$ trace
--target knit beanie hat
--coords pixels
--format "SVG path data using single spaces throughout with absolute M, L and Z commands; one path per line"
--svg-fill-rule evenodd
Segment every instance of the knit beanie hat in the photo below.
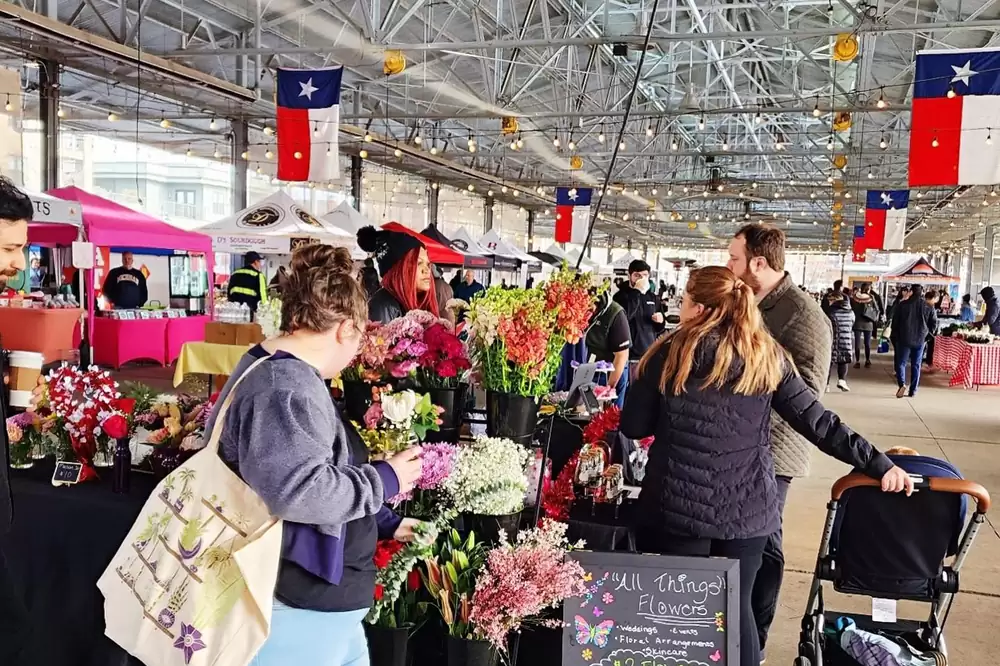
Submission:
M 370 225 L 359 230 L 357 234 L 358 245 L 363 251 L 371 253 L 378 265 L 379 273 L 383 277 L 411 250 L 423 247 L 422 243 L 415 237 L 405 233 L 385 230 L 378 230 Z

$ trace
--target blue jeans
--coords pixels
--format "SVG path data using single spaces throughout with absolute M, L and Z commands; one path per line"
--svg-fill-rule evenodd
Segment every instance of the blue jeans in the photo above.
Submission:
M 369 609 L 345 612 L 331 613 L 291 608 L 275 600 L 273 607 L 271 630 L 270 635 L 249 666 L 369 666 L 369 655 L 366 637 L 362 622 Z
M 906 373 L 907 365 L 910 366 L 911 374 L 909 387 L 909 395 L 914 395 L 919 384 L 921 368 L 925 345 L 922 344 L 916 347 L 897 347 L 894 361 L 897 384 L 900 388 L 906 386 Z

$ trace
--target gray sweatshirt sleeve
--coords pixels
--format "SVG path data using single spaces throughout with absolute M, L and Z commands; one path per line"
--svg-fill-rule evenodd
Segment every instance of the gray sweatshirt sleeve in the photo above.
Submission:
M 236 422 L 225 430 L 238 441 L 240 475 L 261 497 L 277 517 L 300 523 L 318 525 L 339 525 L 362 517 L 376 515 L 397 480 L 388 465 L 350 465 L 345 431 L 324 388 L 319 396 L 307 386 L 314 381 L 322 386 L 318 378 L 294 377 L 295 389 L 288 386 L 291 379 L 269 367 L 238 390 L 241 396 L 234 404 Z M 269 385 L 259 385 L 260 380 L 267 380 Z

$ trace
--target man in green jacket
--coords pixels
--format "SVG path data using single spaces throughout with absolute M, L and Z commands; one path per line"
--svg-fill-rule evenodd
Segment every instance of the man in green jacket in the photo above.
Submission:
M 829 377 L 832 351 L 832 325 L 820 307 L 808 294 L 797 287 L 785 269 L 785 236 L 782 230 L 771 225 L 751 224 L 740 229 L 730 243 L 728 267 L 754 290 L 763 319 L 774 337 L 790 355 L 803 379 L 817 396 L 823 395 Z M 772 413 L 771 442 L 779 499 L 779 512 L 783 510 L 792 478 L 808 476 L 813 446 L 777 415 Z M 769 536 L 754 586 L 752 603 L 760 640 L 762 659 L 769 629 L 774 617 L 783 575 L 782 532 Z
M 229 301 L 234 303 L 247 304 L 252 313 L 256 313 L 258 305 L 262 303 L 267 304 L 268 300 L 266 277 L 262 271 L 263 259 L 258 253 L 250 251 L 244 256 L 244 267 L 233 272 L 230 277 L 227 295 Z

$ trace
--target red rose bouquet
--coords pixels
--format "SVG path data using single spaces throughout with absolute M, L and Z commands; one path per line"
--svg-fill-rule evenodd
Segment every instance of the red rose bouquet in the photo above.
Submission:
M 421 560 L 428 556 L 438 535 L 438 529 L 436 523 L 419 523 L 415 528 L 415 539 L 407 545 L 391 539 L 378 542 L 373 560 L 377 569 L 373 603 L 366 618 L 368 623 L 378 626 L 396 628 L 406 627 L 414 629 L 423 618 L 427 605 L 418 601 L 418 594 L 422 587 L 421 577 L 417 566 Z
M 424 388 L 457 388 L 465 379 L 471 366 L 465 346 L 455 333 L 445 324 L 438 322 L 430 325 L 423 333 L 423 341 L 424 353 L 418 358 L 417 377 L 418 385 Z

